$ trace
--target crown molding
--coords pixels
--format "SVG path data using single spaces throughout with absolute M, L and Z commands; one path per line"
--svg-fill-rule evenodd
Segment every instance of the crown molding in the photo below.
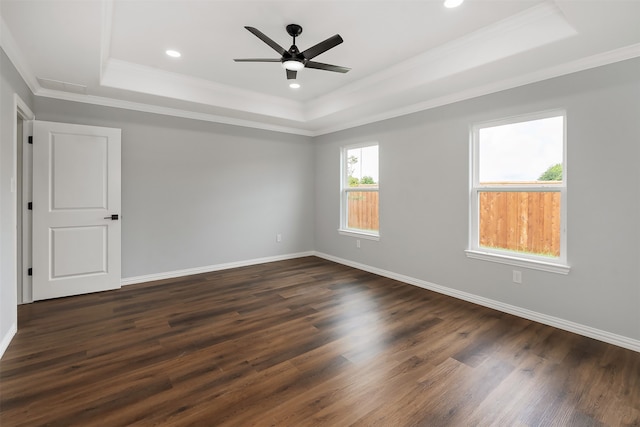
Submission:
M 100 81 L 102 81 L 105 69 L 104 69 L 110 56 L 113 21 L 113 11 L 114 7 L 113 0 L 102 0 L 102 9 L 101 38 L 100 45 L 101 49 L 100 56 Z
M 35 94 L 36 96 L 95 105 L 129 110 L 175 117 L 237 126 L 276 132 L 306 136 L 314 136 L 312 131 L 303 129 L 278 125 L 211 114 L 195 112 L 186 110 L 159 106 L 151 104 L 120 100 L 119 99 L 89 95 L 84 95 L 47 89 L 40 89 Z
M 32 92 L 35 93 L 40 87 L 38 82 L 30 67 L 28 65 L 17 45 L 2 16 L 0 16 L 0 45 L 15 67 L 18 72 Z
M 319 136 L 357 127 L 410 114 L 498 92 L 511 89 L 570 74 L 635 58 L 640 56 L 640 43 L 628 46 L 577 60 L 506 80 L 451 94 L 441 97 L 430 99 L 424 102 L 412 104 L 404 107 L 365 117 L 361 119 L 343 123 L 335 126 L 322 128 L 315 131 L 312 136 Z
M 111 58 L 103 67 L 104 71 L 100 85 L 119 89 L 212 106 L 279 119 L 289 120 L 304 123 L 306 119 L 300 102 L 274 96 L 262 94 L 202 79 Z
M 368 103 L 379 102 L 386 97 L 432 83 L 448 76 L 458 74 L 533 49 L 574 36 L 578 33 L 567 21 L 557 6 L 550 2 L 545 2 L 486 27 L 481 28 L 469 34 L 438 46 L 338 90 L 306 103 L 306 114 L 309 120 L 320 119 L 331 114 L 337 114 L 344 110 Z
M 640 43 L 613 50 L 524 75 L 474 88 L 375 114 L 368 114 L 351 121 L 337 122 L 333 125 L 321 127 L 314 126 L 314 114 L 310 114 L 310 110 L 317 107 L 321 101 L 328 105 L 342 102 L 333 93 L 306 104 L 245 91 L 246 100 L 254 99 L 273 108 L 272 100 L 289 112 L 277 114 L 265 114 L 265 120 L 250 120 L 167 107 L 100 96 L 76 94 L 42 88 L 17 46 L 3 18 L 0 15 L 0 45 L 32 92 L 37 96 L 170 116 L 311 137 L 319 136 L 417 112 L 565 75 L 634 58 L 640 57 Z M 539 7 L 523 12 L 520 16 L 509 18 L 500 24 L 516 27 L 524 25 L 526 19 L 543 19 L 550 14 L 553 15 L 555 10 L 546 3 Z M 433 60 L 434 55 L 439 56 L 459 47 L 456 43 L 464 43 L 459 40 L 452 44 L 432 50 L 409 61 L 412 67 L 419 67 L 420 61 Z M 355 89 L 365 89 L 380 79 L 390 78 L 396 70 L 390 69 L 355 84 Z M 212 91 L 220 90 L 230 97 L 242 90 L 206 82 Z M 269 123 L 270 118 L 278 119 L 279 117 L 300 122 L 300 126 L 285 126 Z M 104 20 L 103 25 L 110 27 L 109 21 L 111 0 L 104 0 L 103 5 Z M 486 37 L 490 30 L 482 29 L 469 37 Z M 340 98 L 353 96 L 354 87 L 341 92 Z M 108 43 L 103 38 L 101 55 L 108 55 Z M 341 112 L 358 105 L 347 106 L 341 105 Z M 371 99 L 360 99 L 361 103 L 372 103 Z M 296 119 L 292 119 L 291 111 L 295 110 Z M 197 86 L 203 82 L 190 82 Z M 384 96 L 377 101 L 384 102 Z M 188 80 L 193 78 L 179 76 Z M 240 113 L 246 110 L 238 109 Z M 321 113 L 320 118 L 326 115 Z
M 630 59 L 640 57 L 640 43 L 636 44 L 603 53 L 507 80 L 482 86 L 388 111 L 332 126 L 311 130 L 294 127 L 288 127 L 259 122 L 165 107 L 148 104 L 120 100 L 112 98 L 82 95 L 44 89 L 37 90 L 34 95 L 58 99 L 151 113 L 232 125 L 312 137 L 320 136 L 410 114 L 522 86 Z

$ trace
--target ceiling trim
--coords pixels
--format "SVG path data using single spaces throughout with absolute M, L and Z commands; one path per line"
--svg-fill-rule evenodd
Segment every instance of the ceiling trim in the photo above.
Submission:
M 339 131 L 433 108 L 464 100 L 521 86 L 560 76 L 633 58 L 640 57 L 640 43 L 613 50 L 511 79 L 460 92 L 376 114 L 371 115 L 333 126 L 313 128 L 313 120 L 301 123 L 301 127 L 276 125 L 254 120 L 250 120 L 192 111 L 106 97 L 71 93 L 43 88 L 38 82 L 33 72 L 25 60 L 3 18 L 0 15 L 0 45 L 35 96 L 51 98 L 110 107 L 197 120 L 312 137 Z M 110 26 L 108 21 L 110 0 L 105 0 L 103 4 L 105 13 L 103 25 Z M 101 54 L 108 55 L 108 47 L 103 38 Z
M 457 102 L 514 88 L 573 73 L 630 59 L 640 57 L 640 43 L 589 57 L 508 80 L 457 93 L 420 103 L 410 105 L 397 109 L 334 126 L 312 130 L 267 124 L 265 123 L 185 110 L 90 95 L 83 95 L 40 88 L 35 80 L 35 90 L 29 85 L 35 95 L 50 98 L 150 113 L 238 126 L 271 131 L 315 137 L 422 111 Z M 14 62 L 18 71 L 25 80 L 25 71 Z M 3 49 L 6 41 L 3 36 Z M 15 60 L 10 55 L 11 62 Z
M 0 45 L 20 75 L 34 95 L 49 98 L 123 109 L 183 118 L 217 123 L 304 136 L 314 136 L 314 132 L 304 129 L 275 125 L 249 120 L 240 119 L 205 113 L 201 113 L 185 110 L 158 106 L 150 104 L 127 101 L 104 97 L 71 93 L 43 88 L 23 56 L 2 16 L 0 16 Z M 106 12 L 112 4 L 110 0 L 104 0 L 105 25 L 110 14 Z M 109 51 L 108 42 L 102 41 L 103 55 L 108 55 Z
M 210 81 L 205 79 L 171 72 L 126 61 L 111 57 L 111 42 L 113 30 L 114 0 L 102 0 L 102 8 L 100 85 L 135 92 L 153 95 L 190 102 L 269 117 L 297 122 L 307 122 L 301 102 L 275 96 L 267 95 Z
M 110 55 L 113 20 L 113 11 L 114 7 L 113 0 L 102 0 L 102 17 L 101 40 L 100 67 L 100 81 L 102 81 L 106 65 Z
M 309 120 L 318 119 L 345 109 L 372 102 L 390 94 L 411 90 L 417 87 L 434 82 L 444 77 L 456 74 L 576 35 L 577 31 L 571 26 L 557 6 L 553 3 L 545 2 L 449 42 L 433 48 L 338 90 L 327 94 L 307 103 L 307 116 Z M 482 46 L 481 54 L 477 46 Z
M 459 92 L 442 97 L 396 109 L 339 125 L 320 129 L 314 132 L 313 136 L 318 136 L 398 117 L 486 95 L 499 92 L 582 71 L 634 58 L 640 57 L 640 43 L 585 58 L 510 79 Z
M 258 93 L 194 77 L 162 70 L 112 58 L 102 67 L 104 71 L 100 85 L 109 87 L 185 101 L 200 104 L 245 112 L 273 118 L 289 120 L 302 123 L 306 122 L 303 112 L 303 105 L 299 102 L 283 98 Z
M 249 128 L 306 136 L 315 136 L 314 132 L 308 130 L 253 121 L 185 110 L 136 102 L 120 100 L 112 98 L 89 95 L 83 95 L 41 88 L 34 94 L 38 96 L 62 100 L 135 111 L 170 116 L 195 120 L 225 124 Z
M 35 93 L 40 87 L 35 75 L 24 58 L 3 18 L 0 15 L 0 45 L 32 92 Z
M 330 115 L 339 121 L 339 114 L 362 105 L 379 104 L 378 113 L 384 108 L 384 99 L 391 94 L 406 91 L 431 83 L 448 75 L 456 74 L 575 35 L 577 31 L 569 24 L 557 5 L 547 1 L 445 44 L 436 47 L 352 84 L 340 88 L 310 101 L 300 102 L 281 97 L 266 95 L 236 87 L 230 86 L 109 57 L 108 47 L 112 30 L 113 0 L 104 0 L 103 15 L 101 85 L 120 89 L 255 114 L 263 117 L 300 122 L 303 127 L 310 128 L 315 120 L 320 121 Z M 478 53 L 478 45 L 483 45 L 482 54 Z

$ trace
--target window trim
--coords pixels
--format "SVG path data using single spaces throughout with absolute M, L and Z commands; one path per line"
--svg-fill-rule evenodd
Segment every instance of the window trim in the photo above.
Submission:
M 376 188 L 368 187 L 361 188 L 355 187 L 350 187 L 347 185 L 348 181 L 348 171 L 346 163 L 347 160 L 346 155 L 348 150 L 366 147 L 374 146 L 378 147 L 378 155 L 379 153 L 379 143 L 376 141 L 370 141 L 348 145 L 341 147 L 340 158 L 340 225 L 338 229 L 338 234 L 372 240 L 380 240 L 380 229 L 376 232 L 369 232 L 362 230 L 347 227 L 348 221 L 348 206 L 347 197 L 350 192 L 380 192 L 379 164 L 378 167 L 378 184 Z
M 562 274 L 568 274 L 570 268 L 567 262 L 567 121 L 566 110 L 557 109 L 477 123 L 470 126 L 470 158 L 469 213 L 469 234 L 468 247 L 465 251 L 466 257 L 527 268 Z M 563 117 L 563 179 L 561 183 L 528 185 L 523 185 L 518 183 L 497 185 L 485 184 L 479 184 L 479 133 L 481 129 L 492 127 L 544 119 L 559 116 Z M 559 192 L 561 197 L 560 210 L 560 256 L 556 258 L 551 258 L 538 255 L 526 254 L 505 249 L 497 249 L 480 246 L 479 241 L 479 225 L 480 221 L 479 194 L 486 191 L 507 192 Z

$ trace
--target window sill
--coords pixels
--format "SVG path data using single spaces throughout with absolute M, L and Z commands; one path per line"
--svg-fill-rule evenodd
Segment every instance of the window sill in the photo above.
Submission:
M 563 264 L 533 260 L 518 257 L 473 250 L 465 250 L 466 256 L 469 258 L 504 264 L 543 271 L 559 274 L 567 275 L 570 270 L 570 266 Z
M 379 234 L 375 234 L 371 233 L 356 231 L 348 229 L 338 229 L 339 234 L 342 235 L 354 237 L 358 238 L 372 240 L 377 241 L 381 240 Z

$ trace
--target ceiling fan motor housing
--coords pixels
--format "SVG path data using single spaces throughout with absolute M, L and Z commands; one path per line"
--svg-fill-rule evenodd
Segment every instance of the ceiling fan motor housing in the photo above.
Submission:
M 295 38 L 301 34 L 303 29 L 300 25 L 294 24 L 290 24 L 286 26 L 286 30 L 289 35 Z

